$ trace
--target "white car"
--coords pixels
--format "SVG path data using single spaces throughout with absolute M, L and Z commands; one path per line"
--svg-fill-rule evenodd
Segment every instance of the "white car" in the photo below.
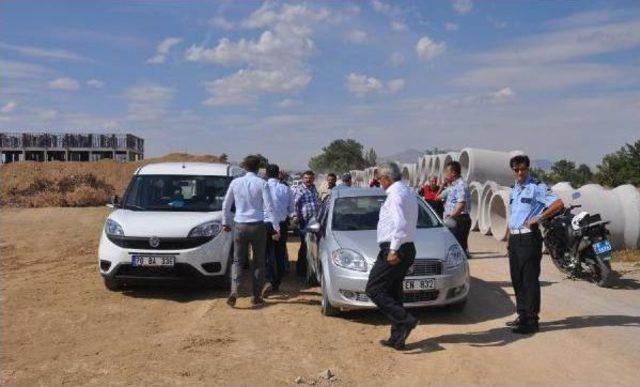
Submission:
M 222 204 L 231 180 L 244 174 L 244 170 L 239 167 L 216 163 L 158 163 L 145 165 L 136 171 L 121 201 L 115 199 L 112 204 L 113 210 L 108 217 L 102 232 L 98 251 L 99 269 L 106 287 L 111 290 L 118 290 L 124 285 L 142 281 L 168 280 L 228 285 L 233 241 L 232 233 L 222 232 Z

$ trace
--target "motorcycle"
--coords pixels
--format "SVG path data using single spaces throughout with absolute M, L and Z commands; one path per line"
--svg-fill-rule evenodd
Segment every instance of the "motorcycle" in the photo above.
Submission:
M 611 222 L 602 220 L 600 214 L 593 214 L 583 211 L 576 215 L 571 212 L 582 205 L 571 205 L 556 215 L 542 222 L 543 229 L 543 240 L 554 264 L 560 271 L 574 278 L 588 279 L 602 287 L 608 287 L 612 279 L 612 272 L 610 264 L 612 247 L 608 238 L 609 232 L 606 226 Z

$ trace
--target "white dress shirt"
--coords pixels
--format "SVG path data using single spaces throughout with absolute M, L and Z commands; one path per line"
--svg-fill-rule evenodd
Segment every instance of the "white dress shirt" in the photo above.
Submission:
M 416 195 L 403 183 L 399 181 L 392 184 L 386 191 L 387 197 L 380 210 L 379 219 L 377 227 L 377 243 L 390 242 L 390 250 L 398 250 L 401 245 L 409 242 L 413 242 L 415 234 L 418 217 L 418 204 Z
M 265 221 L 265 214 L 271 213 L 273 207 L 273 202 L 265 181 L 252 172 L 248 172 L 244 176 L 232 180 L 223 202 L 223 225 L 231 225 L 230 220 L 232 217 L 231 207 L 235 204 L 235 214 L 233 218 L 236 223 L 252 223 Z M 279 232 L 279 224 L 273 224 L 274 229 Z
M 273 213 L 265 213 L 265 220 L 275 225 L 280 223 L 286 220 L 287 216 L 294 214 L 294 198 L 292 190 L 287 186 L 274 177 L 267 180 L 267 185 L 274 203 Z

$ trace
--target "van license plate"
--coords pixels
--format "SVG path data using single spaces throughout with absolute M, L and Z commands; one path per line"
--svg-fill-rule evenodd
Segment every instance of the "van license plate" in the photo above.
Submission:
M 136 267 L 143 266 L 149 266 L 172 267 L 175 265 L 175 256 L 146 256 L 132 255 L 132 266 Z
M 425 279 L 413 279 L 404 281 L 404 290 L 407 291 L 431 290 L 436 288 L 435 279 L 433 278 L 427 278 Z

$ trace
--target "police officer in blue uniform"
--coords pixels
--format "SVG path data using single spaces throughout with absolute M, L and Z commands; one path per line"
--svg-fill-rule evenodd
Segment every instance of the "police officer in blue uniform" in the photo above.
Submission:
M 531 334 L 538 331 L 538 325 L 540 306 L 540 284 L 539 279 L 542 254 L 542 238 L 539 228 L 539 224 L 542 220 L 550 217 L 564 208 L 563 203 L 546 185 L 529 176 L 530 159 L 525 155 L 518 155 L 510 159 L 510 166 L 513 171 L 516 183 L 513 187 L 510 198 L 510 206 L 508 250 L 511 278 L 516 297 L 516 304 L 518 317 L 506 325 L 512 327 L 512 332 L 520 334 Z

